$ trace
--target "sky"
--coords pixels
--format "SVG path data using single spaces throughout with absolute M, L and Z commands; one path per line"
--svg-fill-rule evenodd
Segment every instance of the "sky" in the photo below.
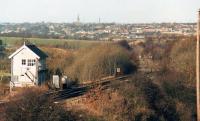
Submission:
M 70 23 L 76 21 L 78 14 L 80 17 L 81 22 L 98 22 L 100 17 L 101 22 L 109 23 L 107 22 L 126 23 L 150 23 L 173 22 L 195 22 L 197 17 L 197 12 L 200 7 L 200 0 L 0 0 L 0 22 L 12 22 L 16 23 L 29 22 L 56 22 L 60 23 L 61 22 Z

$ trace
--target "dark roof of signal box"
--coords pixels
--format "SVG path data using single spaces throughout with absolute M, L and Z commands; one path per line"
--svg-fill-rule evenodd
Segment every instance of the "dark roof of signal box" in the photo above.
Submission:
M 41 50 L 36 46 L 32 44 L 27 44 L 29 45 L 25 45 L 36 54 L 41 58 L 47 58 L 49 56 Z

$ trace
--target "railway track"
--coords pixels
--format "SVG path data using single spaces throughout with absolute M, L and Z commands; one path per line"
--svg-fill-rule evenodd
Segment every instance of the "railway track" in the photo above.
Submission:
M 64 90 L 54 91 L 52 91 L 45 94 L 51 96 L 52 96 L 55 101 L 60 101 L 83 95 L 91 89 L 96 87 L 100 86 L 104 87 L 101 89 L 107 89 L 109 86 L 110 88 L 111 82 L 117 81 L 121 81 L 124 80 L 129 77 L 130 77 L 130 75 L 126 75 L 126 76 L 115 77 L 113 78 L 102 80 L 97 81 L 85 84 L 82 84 L 77 87 L 72 87 Z
M 123 81 L 127 78 L 131 76 L 129 75 L 127 75 L 125 76 L 118 77 L 106 79 L 105 80 L 101 80 L 85 84 L 82 84 L 76 87 L 73 87 L 62 90 L 54 91 L 49 91 L 42 95 L 40 96 L 43 96 L 52 97 L 55 102 L 63 101 L 64 100 L 73 98 L 81 96 L 88 92 L 89 90 L 99 86 L 103 87 L 100 89 L 106 89 L 110 87 L 111 86 L 111 82 L 118 81 Z M 5 105 L 5 104 L 9 102 L 8 101 L 0 100 L 0 106 Z
M 54 94 L 54 100 L 57 101 L 71 98 L 80 96 L 84 94 L 88 91 L 89 88 L 85 87 L 73 87 L 75 88 L 70 88 L 65 90 L 59 91 L 58 92 Z

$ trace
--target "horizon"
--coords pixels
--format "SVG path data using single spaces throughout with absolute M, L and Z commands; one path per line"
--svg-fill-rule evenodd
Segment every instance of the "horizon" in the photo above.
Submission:
M 102 23 L 94 22 L 82 22 L 79 24 L 196 24 L 196 22 L 153 22 L 139 23 L 121 23 L 117 22 L 119 23 L 115 22 L 100 22 Z M 46 21 L 48 22 L 43 21 L 40 21 L 36 22 L 0 22 L 0 24 L 26 24 L 24 23 L 33 24 L 42 23 L 49 24 L 47 23 L 58 24 L 73 24 L 76 22 L 56 22 Z
M 54 0 L 42 0 L 38 1 L 34 0 L 0 0 L 1 4 L 0 5 L 1 9 L 5 12 L 1 12 L 0 23 L 26 23 L 24 22 L 32 23 L 45 22 L 45 23 L 49 22 L 54 23 L 71 23 L 76 21 L 79 14 L 80 16 L 80 23 L 98 23 L 100 17 L 102 23 L 196 23 L 197 13 L 200 7 L 200 1 L 196 0 L 188 1 L 190 0 L 170 0 L 166 1 L 162 0 L 147 1 L 143 0 L 108 0 L 110 1 L 102 0 L 84 0 L 86 1 L 78 0 L 69 1 L 61 0 L 58 1 Z

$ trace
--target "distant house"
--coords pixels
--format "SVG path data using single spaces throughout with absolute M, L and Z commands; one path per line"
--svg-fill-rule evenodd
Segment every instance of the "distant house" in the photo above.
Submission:
M 9 59 L 11 59 L 11 79 L 10 86 L 13 87 L 17 87 L 32 86 L 39 85 L 43 83 L 46 79 L 46 74 L 47 70 L 46 65 L 46 59 L 48 56 L 36 46 L 31 44 L 24 44 L 23 46 L 16 50 L 13 54 L 9 56 Z

